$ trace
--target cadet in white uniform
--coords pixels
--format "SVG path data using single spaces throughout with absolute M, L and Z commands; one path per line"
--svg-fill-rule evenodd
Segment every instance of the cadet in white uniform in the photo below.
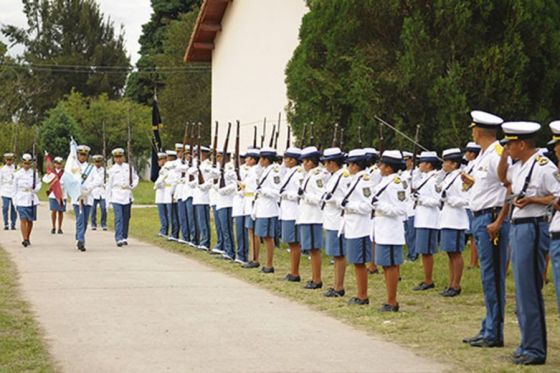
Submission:
M 81 174 L 81 193 L 77 200 L 72 201 L 74 211 L 76 220 L 76 233 L 77 249 L 82 252 L 86 251 L 85 244 L 85 236 L 88 224 L 89 216 L 93 202 L 93 197 L 91 193 L 93 186 L 93 165 L 89 164 L 88 160 L 90 149 L 90 147 L 86 145 L 78 145 L 77 150 L 78 162 L 80 166 Z
M 500 172 L 503 173 L 503 167 L 507 168 L 507 182 L 511 183 L 513 210 L 511 224 L 512 268 L 515 281 L 516 308 L 521 340 L 512 357 L 512 363 L 519 365 L 539 365 L 545 363 L 547 355 L 547 344 L 544 301 L 542 291 L 546 266 L 545 258 L 549 247 L 547 208 L 560 190 L 556 177 L 557 169 L 548 158 L 538 155 L 535 138 L 541 126 L 533 122 L 508 122 L 501 124 L 507 143 L 500 165 Z M 509 166 L 505 159 L 508 155 L 517 163 Z
M 274 249 L 274 241 L 276 234 L 278 222 L 279 208 L 278 203 L 280 198 L 279 194 L 282 178 L 279 165 L 275 163 L 277 154 L 273 148 L 267 147 L 260 150 L 260 166 L 264 169 L 258 180 L 256 191 L 254 199 L 253 214 L 255 218 L 255 235 L 265 242 L 267 253 L 266 265 L 260 270 L 264 273 L 274 273 L 273 261 Z M 258 256 L 254 259 L 258 262 Z
M 558 309 L 560 312 L 560 191 L 554 195 L 555 201 L 553 205 L 554 210 L 553 211 L 549 229 L 550 231 L 550 246 L 549 250 L 554 276 L 554 283 L 556 291 Z M 556 156 L 556 158 L 560 160 L 560 121 L 554 121 L 549 124 L 553 137 L 549 144 L 554 144 L 554 149 Z M 560 182 L 560 173 L 557 168 L 555 175 L 558 182 Z
M 301 242 L 301 247 L 303 252 L 311 255 L 311 261 L 312 279 L 308 281 L 304 287 L 306 289 L 320 289 L 322 286 L 321 273 L 321 249 L 323 246 L 323 236 L 322 225 L 323 221 L 322 212 L 320 208 L 320 203 L 325 191 L 324 187 L 330 175 L 323 169 L 319 165 L 321 153 L 314 146 L 303 148 L 301 158 L 306 175 L 298 192 L 299 199 L 299 214 L 296 223 L 298 225 Z
M 211 243 L 210 216 L 210 207 L 209 192 L 213 184 L 213 178 L 212 166 L 210 162 L 207 158 L 210 150 L 209 147 L 201 146 L 201 149 L 196 149 L 201 151 L 201 164 L 189 170 L 194 178 L 196 186 L 193 196 L 193 205 L 195 210 L 197 227 L 199 235 L 199 241 L 198 248 L 209 252 Z
M 245 164 L 249 169 L 243 181 L 239 184 L 240 190 L 243 190 L 244 194 L 244 200 L 245 226 L 247 230 L 249 239 L 249 261 L 242 267 L 246 269 L 257 268 L 261 265 L 257 261 L 260 243 L 257 240 L 254 233 L 254 226 L 255 222 L 252 215 L 253 206 L 253 202 L 257 186 L 257 182 L 263 169 L 258 165 L 259 161 L 259 149 L 250 148 L 247 152 L 246 157 Z
M 416 239 L 416 252 L 422 255 L 422 261 L 424 273 L 424 280 L 412 290 L 421 291 L 435 288 L 432 276 L 434 260 L 433 256 L 437 251 L 437 244 L 439 224 L 440 202 L 440 197 L 441 187 L 438 183 L 437 176 L 440 162 L 436 152 L 426 151 L 420 154 L 419 162 L 419 169 L 423 176 L 419 183 L 414 185 L 414 190 L 412 196 L 416 203 L 415 221 Z
M 467 210 L 467 214 L 469 218 L 469 228 L 466 233 L 466 235 L 469 239 L 469 243 L 471 254 L 470 259 L 469 268 L 474 268 L 479 266 L 478 261 L 478 255 L 476 247 L 476 241 L 472 232 L 473 216 L 471 208 L 469 203 Z M 467 164 L 463 171 L 468 175 L 472 174 L 474 166 L 474 162 L 480 152 L 480 146 L 473 142 L 468 142 L 465 151 L 465 159 L 467 160 Z M 465 190 L 467 197 L 470 203 L 470 190 Z
M 167 171 L 164 167 L 166 163 L 167 154 L 164 152 L 158 152 L 158 158 L 159 174 L 157 179 L 154 184 L 155 196 L 155 202 L 158 212 L 160 223 L 160 229 L 158 235 L 166 238 L 168 234 L 169 226 L 168 214 L 167 211 L 165 197 L 165 180 L 167 176 Z
M 379 310 L 381 312 L 396 312 L 400 309 L 397 300 L 397 291 L 400 273 L 400 266 L 403 262 L 403 246 L 405 242 L 405 228 L 403 223 L 406 219 L 407 212 L 406 199 L 406 187 L 396 172 L 404 170 L 406 166 L 400 151 L 390 150 L 383 153 L 380 162 L 379 170 L 383 178 L 373 192 L 372 204 L 375 211 L 376 264 L 383 267 L 387 293 L 387 302 L 383 304 Z
M 300 272 L 299 274 L 301 251 L 300 240 L 296 224 L 296 220 L 298 215 L 298 190 L 304 177 L 303 170 L 299 164 L 299 159 L 301 155 L 301 150 L 296 147 L 290 147 L 284 153 L 284 164 L 286 171 L 279 191 L 280 199 L 280 210 L 279 219 L 281 223 L 281 240 L 288 244 L 290 252 L 290 271 L 284 279 L 290 282 L 301 282 Z
M 373 225 L 371 200 L 373 196 L 367 167 L 368 163 L 367 156 L 363 149 L 355 149 L 350 151 L 347 158 L 348 170 L 352 177 L 340 205 L 343 210 L 343 217 L 339 234 L 344 236 L 344 246 L 347 261 L 354 265 L 357 285 L 357 295 L 349 300 L 349 304 L 364 305 L 369 304 L 368 293 L 368 272 L 366 266 L 372 259 L 372 243 Z
M 64 171 L 62 166 L 63 160 L 61 157 L 55 157 L 53 162 L 54 166 L 51 171 L 44 175 L 42 181 L 49 186 L 47 191 L 49 203 L 49 208 L 51 212 L 51 221 L 52 225 L 51 234 L 64 234 L 61 228 L 63 222 L 64 214 L 66 211 L 67 198 L 61 182 Z M 58 183 L 62 196 L 61 194 L 62 199 L 59 201 L 53 190 L 54 183 Z M 58 230 L 55 228 L 58 221 Z
M 236 254 L 234 262 L 244 265 L 248 262 L 249 241 L 247 228 L 245 226 L 245 221 L 246 219 L 244 211 L 245 204 L 244 199 L 244 191 L 240 186 L 245 178 L 249 170 L 249 167 L 245 165 L 240 165 L 239 175 L 236 174 L 236 188 L 232 205 L 232 215 L 235 225 Z M 243 158 L 241 154 L 239 158 Z
M 466 209 L 469 203 L 467 193 L 463 190 L 461 177 L 461 171 L 460 166 L 462 161 L 463 155 L 460 149 L 456 148 L 452 148 L 444 151 L 442 155 L 443 159 L 443 171 L 447 174 L 442 184 L 441 199 L 441 211 L 440 218 L 441 240 L 440 244 L 442 251 L 447 252 L 449 261 L 449 286 L 440 294 L 445 297 L 455 297 L 461 293 L 461 280 L 464 266 L 462 254 L 465 244 L 465 232 L 469 227 L 469 222 Z
M 222 157 L 225 157 L 224 163 L 226 168 L 222 169 L 220 165 L 218 181 L 216 185 L 216 193 L 215 197 L 217 213 L 217 217 L 220 222 L 221 235 L 223 242 L 223 249 L 224 253 L 222 255 L 224 259 L 233 261 L 235 258 L 235 248 L 233 226 L 232 216 L 233 200 L 237 190 L 237 177 L 235 173 L 234 166 L 230 161 L 230 152 L 224 154 L 223 148 L 218 151 L 218 162 L 222 162 Z
M 411 152 L 403 151 L 403 158 L 406 164 L 406 170 L 402 172 L 401 179 L 407 192 L 406 207 L 407 205 L 407 218 L 405 221 L 405 235 L 407 250 L 407 259 L 410 261 L 416 261 L 418 256 L 415 247 L 415 240 L 416 238 L 414 225 L 415 217 L 415 207 L 414 209 L 415 202 L 411 196 L 411 190 L 416 184 L 417 186 L 421 178 L 421 174 L 415 164 L 415 161 Z
M 97 230 L 97 206 L 99 206 L 101 214 L 101 219 L 100 223 L 102 230 L 107 231 L 107 214 L 106 191 L 106 180 L 107 176 L 105 170 L 104 159 L 103 155 L 95 155 L 92 157 L 95 167 L 92 172 L 93 181 L 92 182 L 93 191 L 92 189 L 93 203 L 91 217 L 92 230 Z
M 175 193 L 175 198 L 177 202 L 177 214 L 180 237 L 178 234 L 178 242 L 184 244 L 191 242 L 191 236 L 190 238 L 192 220 L 189 219 L 189 215 L 187 205 L 188 198 L 192 198 L 191 193 L 191 189 L 188 185 L 188 179 L 187 172 L 189 168 L 189 149 L 188 145 L 180 144 L 182 149 L 181 156 L 176 162 L 177 166 L 175 170 L 177 174 L 176 176 L 177 183 Z
M 30 237 L 33 227 L 33 223 L 37 218 L 37 206 L 39 202 L 37 195 L 41 187 L 41 180 L 37 172 L 32 169 L 33 157 L 29 154 L 22 155 L 22 168 L 17 171 L 14 175 L 14 183 L 15 193 L 13 201 L 16 207 L 20 220 L 20 226 L 23 240 L 21 244 L 25 247 L 30 246 Z
M 338 148 L 330 148 L 325 150 L 321 159 L 326 169 L 331 175 L 325 186 L 325 191 L 321 203 L 321 209 L 323 212 L 323 227 L 326 232 L 325 252 L 328 256 L 334 258 L 334 284 L 323 295 L 327 297 L 341 297 L 345 295 L 344 283 L 346 264 L 344 245 L 344 236 L 338 232 L 342 223 L 342 212 L 341 203 L 344 196 L 344 192 L 350 180 L 350 173 L 344 168 L 345 154 Z
M 2 209 L 4 226 L 4 230 L 15 229 L 17 217 L 16 210 L 13 201 L 13 197 L 15 192 L 14 185 L 14 173 L 17 171 L 14 164 L 15 154 L 11 153 L 6 153 L 3 155 L 5 164 L 0 168 L 0 195 L 2 198 Z
M 379 152 L 374 148 L 364 148 L 367 158 L 367 167 L 369 175 L 370 185 L 371 190 L 375 189 L 379 184 L 382 178 L 379 168 L 377 163 L 379 159 Z M 375 262 L 375 249 L 376 245 L 374 233 L 375 229 L 375 220 L 372 214 L 372 241 L 373 239 L 372 248 L 372 259 L 368 266 L 368 274 L 378 274 L 379 271 Z

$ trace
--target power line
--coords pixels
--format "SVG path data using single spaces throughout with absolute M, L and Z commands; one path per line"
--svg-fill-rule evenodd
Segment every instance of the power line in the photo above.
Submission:
M 42 72 L 61 73 L 103 74 L 122 74 L 139 73 L 162 74 L 193 73 L 199 73 L 208 72 L 212 69 L 208 66 L 197 65 L 181 67 L 153 67 L 141 68 L 130 66 L 116 66 L 80 65 L 67 65 L 45 64 L 0 64 L 0 70 L 7 70 L 9 69 Z

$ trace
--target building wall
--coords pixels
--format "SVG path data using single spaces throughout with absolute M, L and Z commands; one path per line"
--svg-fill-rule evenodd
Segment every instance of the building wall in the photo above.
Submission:
M 298 37 L 302 17 L 308 10 L 304 0 L 232 0 L 222 20 L 222 30 L 215 39 L 215 47 L 212 57 L 212 126 L 216 121 L 220 121 L 220 138 L 224 139 L 228 120 L 234 124 L 238 118 L 241 123 L 241 150 L 253 143 L 253 126 L 258 125 L 258 144 L 259 146 L 263 119 L 267 117 L 266 144 L 269 140 L 273 125 L 277 123 L 279 111 L 282 113 L 282 124 L 278 144 L 278 151 L 283 152 L 286 145 L 287 130 L 285 109 L 288 102 L 285 81 L 285 68 L 299 42 Z M 232 139 L 229 144 L 234 144 Z

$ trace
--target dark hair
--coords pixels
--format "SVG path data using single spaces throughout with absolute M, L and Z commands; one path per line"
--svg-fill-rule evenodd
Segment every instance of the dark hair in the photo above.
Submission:
M 332 159 L 325 161 L 325 163 L 330 161 L 336 163 L 338 167 L 343 167 L 343 166 L 345 162 L 343 158 L 334 158 L 336 159 Z
M 320 160 L 319 156 L 312 156 L 314 157 L 309 157 L 305 159 L 312 161 L 310 162 L 312 162 L 317 166 L 319 165 L 320 161 Z
M 530 138 L 522 140 L 522 141 L 526 142 L 529 147 L 531 148 L 535 148 L 537 147 L 537 143 L 536 138 L 532 137 L 533 138 Z
M 367 160 L 355 160 L 357 161 L 352 161 L 348 163 L 353 163 L 357 165 L 361 170 L 367 169 L 369 167 L 368 162 Z
M 260 159 L 260 157 L 258 156 L 248 155 L 247 154 L 245 158 L 246 160 L 250 158 L 254 160 L 258 163 Z
M 275 162 L 276 162 L 277 157 L 276 156 L 268 155 L 266 156 L 261 156 L 262 159 L 264 159 L 268 160 L 271 164 Z

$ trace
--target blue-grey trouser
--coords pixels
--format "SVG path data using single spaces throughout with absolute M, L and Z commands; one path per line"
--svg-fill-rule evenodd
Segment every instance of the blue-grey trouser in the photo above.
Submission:
M 168 211 L 168 220 L 171 230 L 170 229 L 170 234 L 169 236 L 173 238 L 178 239 L 179 235 L 179 227 L 177 203 L 175 201 L 174 203 L 170 203 L 166 204 Z
M 215 247 L 213 248 L 218 250 L 225 251 L 224 244 L 222 227 L 221 226 L 221 222 L 218 216 L 218 212 L 215 204 L 211 206 L 213 215 L 216 233 L 217 238 L 217 242 Z
M 17 215 L 15 207 L 12 198 L 3 196 L 2 199 L 2 209 L 4 225 L 6 227 L 11 226 L 12 228 L 15 227 L 17 219 Z M 11 225 L 9 224 L 11 221 Z
M 235 232 L 237 248 L 237 259 L 247 263 L 248 257 L 248 250 L 249 246 L 248 239 L 248 231 L 245 226 L 245 222 L 246 216 L 237 216 L 234 218 L 235 222 L 235 226 L 236 232 Z
M 560 232 L 550 232 L 551 236 L 549 254 L 550 252 L 551 265 L 553 269 L 554 277 L 554 282 L 556 291 L 557 301 L 557 306 L 560 313 Z
M 473 234 L 475 238 L 479 256 L 481 277 L 485 304 L 486 308 L 486 316 L 482 322 L 480 333 L 485 340 L 503 342 L 505 299 L 505 278 L 507 254 L 510 227 L 509 222 L 505 221 L 502 225 L 499 232 L 499 238 L 496 242 L 492 242 L 487 232 L 487 226 L 494 221 L 499 212 L 499 208 L 492 211 L 486 211 L 474 217 L 473 222 Z
M 160 204 L 157 204 L 158 214 L 160 222 L 160 229 L 159 233 L 162 235 L 167 236 L 169 227 L 167 205 L 162 203 L 158 203 Z
M 82 206 L 78 204 L 74 204 L 73 207 L 75 215 L 76 223 L 76 232 L 75 237 L 78 242 L 85 243 L 85 233 L 87 229 L 89 217 L 91 209 L 91 206 L 85 204 Z
M 198 245 L 199 240 L 199 236 L 198 229 L 195 218 L 195 213 L 193 203 L 193 199 L 194 198 L 190 197 L 185 201 L 186 207 L 187 218 L 190 223 L 189 227 L 190 231 L 190 242 L 196 245 Z
M 210 226 L 210 205 L 194 205 L 195 212 L 196 216 L 197 229 L 199 233 L 199 245 L 206 248 L 210 248 L 210 233 L 211 235 Z
M 189 222 L 186 206 L 186 201 L 180 200 L 177 203 L 178 213 L 178 217 L 181 234 L 183 238 L 184 241 L 189 242 L 190 242 L 190 220 Z
M 544 275 L 546 268 L 546 258 L 550 241 L 548 235 L 549 225 L 543 217 L 530 219 L 514 219 L 511 227 L 512 267 L 515 283 L 517 315 L 521 338 L 521 342 L 516 351 L 518 355 L 527 355 L 540 360 L 546 360 L 547 344 L 544 303 L 542 291 L 544 283 Z
M 414 227 L 415 216 L 411 216 L 404 222 L 405 226 L 405 238 L 407 249 L 407 258 L 410 260 L 416 260 L 418 256 L 416 252 L 415 244 L 416 238 L 416 231 Z
M 117 242 L 128 239 L 129 225 L 131 214 L 131 203 L 127 204 L 121 204 L 113 203 L 114 216 L 115 230 L 115 239 Z
M 232 216 L 232 207 L 226 207 L 224 208 L 220 208 L 217 212 L 218 219 L 220 223 L 220 227 L 223 244 L 222 248 L 228 256 L 233 259 L 235 258 L 234 239 Z
M 101 212 L 101 219 L 100 224 L 102 228 L 106 228 L 107 226 L 107 217 L 106 200 L 104 199 L 94 199 L 92 208 L 91 213 L 91 223 L 93 228 L 97 228 L 97 206 L 99 205 Z

